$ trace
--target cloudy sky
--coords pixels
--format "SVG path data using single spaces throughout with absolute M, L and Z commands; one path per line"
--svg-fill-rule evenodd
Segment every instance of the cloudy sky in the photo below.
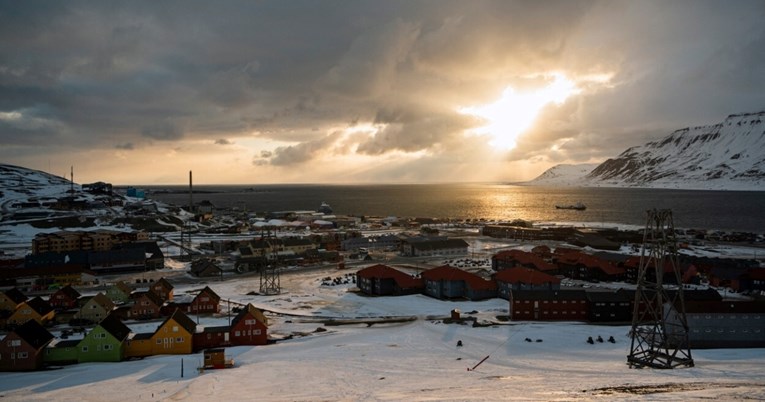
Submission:
M 389 1 L 243 1 L 39 1 L 0 1 L 0 161 L 64 175 L 74 164 L 76 182 L 108 181 L 117 184 L 184 184 L 191 169 L 198 184 L 514 181 L 530 179 L 557 163 L 599 162 L 679 128 L 720 122 L 727 114 L 765 110 L 765 1 L 680 1 Z

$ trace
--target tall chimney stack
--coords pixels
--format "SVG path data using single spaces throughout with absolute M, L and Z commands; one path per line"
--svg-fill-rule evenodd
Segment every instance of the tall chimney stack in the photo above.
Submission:
M 193 212 L 193 201 L 192 197 L 193 191 L 192 172 L 190 169 L 189 174 L 189 212 Z

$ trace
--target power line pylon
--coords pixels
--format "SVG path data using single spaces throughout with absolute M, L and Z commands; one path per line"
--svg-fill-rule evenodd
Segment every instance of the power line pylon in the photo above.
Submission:
M 270 248 L 270 256 L 264 255 L 264 264 L 261 268 L 260 273 L 260 293 L 267 295 L 275 295 L 280 293 L 280 281 L 279 264 L 278 241 L 277 237 L 269 235 L 265 240 Z
M 631 350 L 627 361 L 632 368 L 650 367 L 654 368 L 669 369 L 681 366 L 694 367 L 688 340 L 688 326 L 686 317 L 680 268 L 678 263 L 677 246 L 671 210 L 653 210 L 648 211 L 640 262 L 634 306 L 631 334 Z M 664 273 L 668 272 L 675 281 L 676 289 L 669 291 L 664 286 Z

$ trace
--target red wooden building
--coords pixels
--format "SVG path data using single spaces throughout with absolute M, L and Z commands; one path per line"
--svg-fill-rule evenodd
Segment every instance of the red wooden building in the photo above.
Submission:
M 232 345 L 230 332 L 231 326 L 225 326 L 205 327 L 200 331 L 193 334 L 193 345 L 195 351 L 206 349 L 223 347 Z
M 251 304 L 249 304 L 232 320 L 230 332 L 232 345 L 265 345 L 268 341 L 268 322 L 262 311 L 258 309 Z
M 79 292 L 69 285 L 66 285 L 55 292 L 50 296 L 48 302 L 54 309 L 59 310 L 65 310 L 74 308 L 78 307 L 78 300 L 80 296 L 81 296 Z
M 515 320 L 565 321 L 588 321 L 588 302 L 585 290 L 513 290 L 510 294 L 510 319 Z
M 161 317 L 161 309 L 164 302 L 152 291 L 141 291 L 132 293 L 132 296 L 134 303 L 130 308 L 127 316 L 132 319 L 149 319 Z
M 211 314 L 220 312 L 220 296 L 216 293 L 208 286 L 207 286 L 197 294 L 188 306 L 187 312 L 194 314 Z
M 401 295 L 421 293 L 424 289 L 424 282 L 422 278 L 418 278 L 406 273 L 400 271 L 386 265 L 378 264 L 359 270 L 356 274 L 357 278 L 356 282 L 359 289 L 366 294 L 377 295 Z
M 173 301 L 173 291 L 174 287 L 164 278 L 160 278 L 159 280 L 151 284 L 150 291 L 154 292 L 163 301 Z
M 27 371 L 40 369 L 43 365 L 43 359 L 45 347 L 55 338 L 44 327 L 34 320 L 30 320 L 7 334 L 0 343 L 0 371 Z

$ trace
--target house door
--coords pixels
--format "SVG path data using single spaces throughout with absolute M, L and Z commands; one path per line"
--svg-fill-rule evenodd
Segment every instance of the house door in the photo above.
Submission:
M 534 319 L 537 320 L 539 319 L 539 301 L 534 301 Z
M 228 343 L 230 340 L 230 333 L 226 332 L 225 334 L 224 332 L 224 342 Z

